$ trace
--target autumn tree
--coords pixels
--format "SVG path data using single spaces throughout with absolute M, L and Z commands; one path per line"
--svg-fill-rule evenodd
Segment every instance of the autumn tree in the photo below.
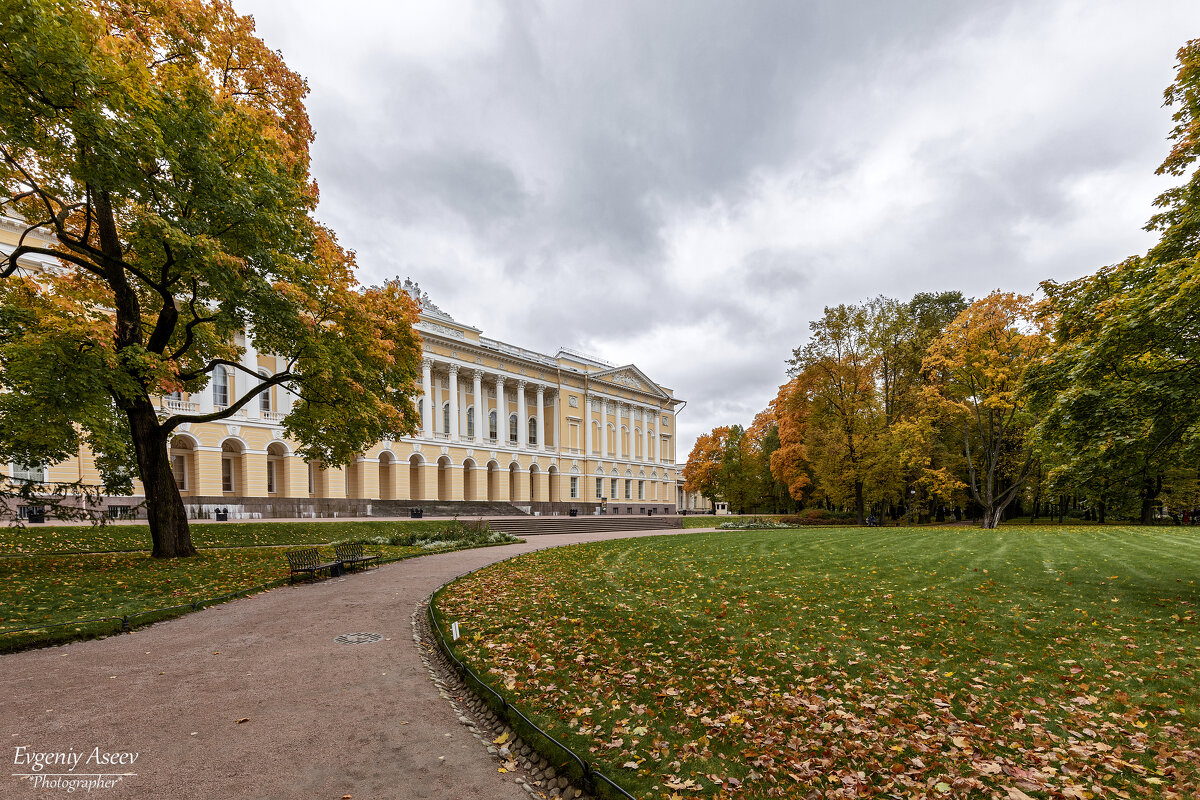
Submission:
M 782 385 L 771 407 L 779 439 L 779 446 L 770 453 L 769 466 L 774 480 L 786 488 L 790 498 L 799 502 L 805 501 L 811 492 L 812 480 L 805 442 L 811 402 L 809 394 L 809 381 L 806 376 L 801 375 Z
M 703 434 L 697 438 L 682 471 L 685 482 L 685 490 L 689 492 L 697 492 L 711 501 L 722 499 L 720 488 L 722 466 L 730 431 L 730 426 L 719 426 L 707 434 Z
M 837 500 L 846 499 L 853 504 L 859 525 L 865 522 L 864 486 L 875 452 L 880 421 L 875 378 L 878 356 L 873 346 L 870 310 L 860 305 L 841 305 L 826 308 L 822 318 L 810 323 L 811 338 L 804 346 L 796 349 L 789 363 L 789 376 L 804 376 L 809 390 L 808 457 L 817 467 L 820 488 Z
M 965 308 L 930 346 L 923 365 L 929 381 L 924 400 L 924 415 L 949 420 L 958 430 L 967 469 L 967 487 L 971 496 L 984 510 L 983 528 L 997 528 L 1006 507 L 1017 497 L 1033 467 L 1035 452 L 1028 434 L 1033 422 L 1023 385 L 1027 372 L 1044 357 L 1049 347 L 1044 318 L 1039 316 L 1032 298 L 1010 293 L 995 292 Z
M 0 263 L 0 459 L 41 465 L 77 453 L 81 438 L 94 450 L 107 487 L 127 490 L 134 467 L 144 488 L 155 557 L 194 554 L 184 507 L 168 462 L 168 441 L 181 424 L 217 421 L 235 414 L 272 386 L 286 387 L 299 397 L 283 425 L 306 457 L 341 465 L 374 441 L 415 430 L 414 395 L 420 345 L 412 330 L 416 307 L 397 284 L 362 289 L 355 282 L 353 259 L 313 217 L 318 191 L 309 174 L 310 125 L 303 103 L 307 84 L 254 35 L 252 18 L 237 15 L 225 0 L 0 0 L 0 187 L 6 216 L 24 226 L 20 242 Z M 217 369 L 231 370 L 252 387 L 213 413 L 161 413 L 151 398 L 171 391 L 201 392 Z M 284 367 L 264 377 L 244 362 L 241 341 L 250 331 L 260 351 L 276 355 Z M 31 271 L 23 267 L 29 257 L 52 257 L 65 268 Z

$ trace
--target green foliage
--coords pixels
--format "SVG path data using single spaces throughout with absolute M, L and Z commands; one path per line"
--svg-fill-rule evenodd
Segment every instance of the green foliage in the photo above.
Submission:
M 1200 786 L 1200 612 L 1196 592 L 1200 538 L 1194 530 L 1004 528 L 999 531 L 840 529 L 786 532 L 707 533 L 598 543 L 532 553 L 487 568 L 453 583 L 436 601 L 441 619 L 462 625 L 457 652 L 516 706 L 640 797 L 735 795 L 741 797 L 820 796 L 854 786 L 854 797 L 1135 797 L 1194 796 Z
M 40 465 L 77 453 L 82 438 L 100 454 L 97 464 L 111 488 L 128 490 L 131 467 L 137 461 L 158 555 L 188 555 L 193 548 L 164 452 L 170 436 L 180 425 L 228 418 L 272 387 L 290 388 L 300 397 L 283 424 L 306 458 L 342 465 L 375 442 L 415 431 L 419 341 L 412 329 L 417 307 L 397 282 L 366 288 L 356 285 L 353 257 L 312 216 L 319 194 L 309 174 L 310 125 L 303 104 L 307 84 L 253 34 L 253 19 L 238 15 L 225 0 L 197 4 L 188 0 L 0 0 L 4 45 L 0 50 L 0 209 L 28 226 L 19 245 L 0 264 L 0 456 Z M 151 398 L 171 392 L 201 393 L 219 368 L 234 373 L 240 388 L 226 409 L 158 415 Z M 278 357 L 278 369 L 260 380 L 256 365 L 243 365 L 245 337 L 252 335 L 259 351 Z M 25 256 L 57 258 L 66 268 L 25 274 Z

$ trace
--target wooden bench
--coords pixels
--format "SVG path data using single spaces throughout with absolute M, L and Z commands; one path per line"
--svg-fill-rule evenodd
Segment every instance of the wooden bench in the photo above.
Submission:
M 376 554 L 364 553 L 362 542 L 334 544 L 336 558 L 347 567 L 356 568 L 361 565 L 370 567 L 370 562 L 375 561 L 380 557 Z
M 341 575 L 343 564 L 341 560 L 323 561 L 323 557 L 315 547 L 293 549 L 286 552 L 290 568 L 290 582 L 294 583 L 296 574 L 306 573 L 315 578 L 319 572 L 326 571 L 330 576 Z

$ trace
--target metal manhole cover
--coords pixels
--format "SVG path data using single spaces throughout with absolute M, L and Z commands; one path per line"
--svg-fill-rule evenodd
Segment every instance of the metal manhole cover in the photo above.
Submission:
M 340 635 L 336 637 L 334 641 L 341 644 L 356 644 L 373 643 L 383 639 L 382 634 L 374 633 L 359 632 Z

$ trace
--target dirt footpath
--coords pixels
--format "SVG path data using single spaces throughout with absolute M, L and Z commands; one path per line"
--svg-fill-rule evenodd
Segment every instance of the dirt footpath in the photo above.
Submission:
M 523 552 L 582 541 L 673 533 L 659 530 L 642 534 L 546 535 L 519 544 L 415 558 L 339 579 L 276 589 L 124 635 L 0 657 L 0 694 L 4 699 L 3 735 L 8 769 L 0 778 L 0 798 L 66 797 L 68 784 L 78 782 L 73 795 L 106 798 L 430 798 L 527 800 L 528 796 L 466 730 L 431 681 L 414 645 L 411 616 L 414 609 L 434 588 L 464 572 Z M 359 632 L 381 634 L 383 638 L 370 644 L 337 644 L 334 637 Z M 59 761 L 35 770 L 33 760 L 48 756 Z

